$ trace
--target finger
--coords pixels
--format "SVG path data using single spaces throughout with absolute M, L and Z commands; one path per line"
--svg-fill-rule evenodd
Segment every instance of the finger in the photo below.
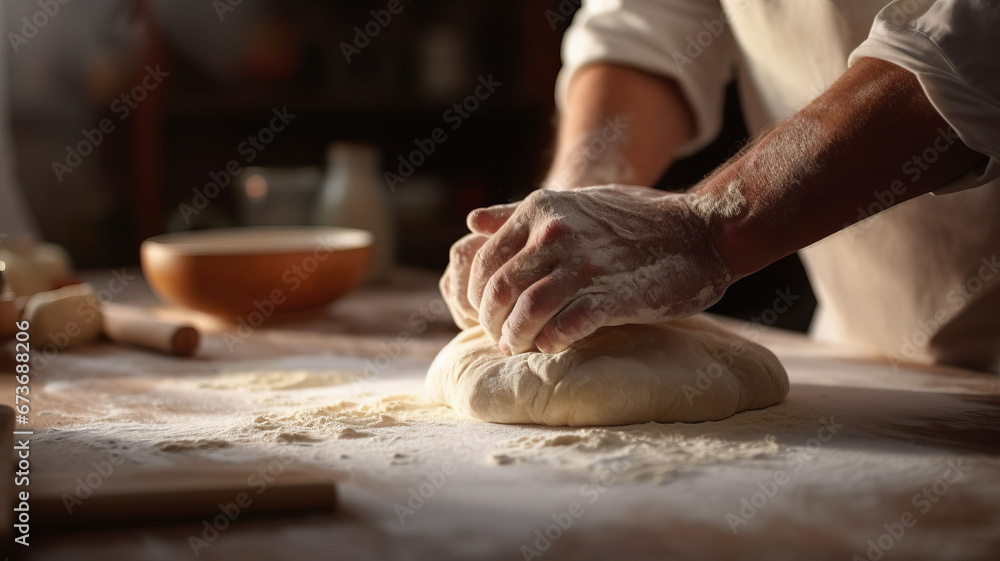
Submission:
M 535 341 L 543 328 L 553 317 L 573 301 L 580 289 L 591 284 L 598 270 L 589 264 L 584 264 L 576 268 L 567 268 L 561 266 L 521 293 L 502 328 L 501 342 L 514 354 L 536 350 Z
M 468 285 L 472 262 L 476 253 L 489 238 L 475 234 L 468 234 L 451 246 L 449 263 L 444 274 L 441 278 L 439 285 L 441 292 L 455 322 L 460 328 L 465 329 L 478 325 L 478 312 L 470 304 L 468 298 Z
M 474 309 L 481 310 L 481 302 L 488 283 L 493 276 L 505 263 L 516 255 L 526 245 L 529 235 L 529 230 L 524 221 L 516 218 L 506 224 L 486 241 L 476 254 L 472 264 L 468 288 L 468 300 Z
M 467 217 L 467 224 L 469 229 L 473 232 L 483 235 L 491 235 L 496 233 L 507 221 L 514 212 L 519 204 L 519 201 L 514 203 L 502 204 L 473 210 Z
M 454 322 L 460 329 L 468 329 L 478 325 L 478 314 L 475 310 L 471 310 L 471 306 L 464 305 L 462 301 L 466 298 L 464 293 L 460 295 L 461 300 L 455 298 L 455 291 L 448 286 L 449 282 L 453 282 L 453 277 L 447 276 L 441 278 L 439 285 L 444 298 L 445 303 Z M 445 275 L 451 274 L 448 270 Z
M 590 293 L 575 299 L 544 325 L 535 341 L 535 345 L 541 352 L 550 353 L 558 353 L 569 347 L 574 343 L 584 338 L 603 326 L 607 325 L 608 315 L 603 308 L 604 294 Z
M 500 342 L 504 325 L 520 297 L 527 289 L 551 274 L 558 261 L 558 255 L 545 252 L 530 252 L 526 250 L 519 253 L 506 263 L 493 275 L 488 283 L 479 307 L 479 321 L 489 336 L 495 341 Z M 514 350 L 508 344 L 505 352 Z

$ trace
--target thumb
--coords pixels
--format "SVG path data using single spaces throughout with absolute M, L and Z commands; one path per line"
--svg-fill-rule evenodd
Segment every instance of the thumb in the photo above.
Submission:
M 473 210 L 467 217 L 467 224 L 469 229 L 473 232 L 482 235 L 489 236 L 496 233 L 507 221 L 514 212 L 519 204 L 519 202 L 502 204 Z

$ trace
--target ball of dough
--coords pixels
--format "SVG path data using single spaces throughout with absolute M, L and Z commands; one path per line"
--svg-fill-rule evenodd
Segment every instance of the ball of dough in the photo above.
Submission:
M 85 283 L 34 294 L 26 303 L 23 319 L 28 321 L 31 341 L 39 346 L 53 344 L 61 350 L 96 340 L 101 334 L 103 325 L 100 304 L 93 287 L 89 283 Z
M 651 422 L 695 422 L 724 419 L 738 412 L 770 406 L 782 400 L 790 389 L 787 374 L 778 359 L 767 349 L 729 331 L 702 315 L 663 323 L 605 327 L 560 353 L 552 354 L 534 352 L 505 357 L 479 326 L 463 331 L 440 352 L 429 369 L 426 387 L 433 396 L 461 412 L 484 421 L 562 426 L 615 425 Z

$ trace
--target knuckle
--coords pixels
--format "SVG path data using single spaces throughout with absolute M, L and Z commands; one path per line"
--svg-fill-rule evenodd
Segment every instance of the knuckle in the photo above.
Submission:
M 594 295 L 588 293 L 576 301 L 572 309 L 561 316 L 556 326 L 564 337 L 574 337 L 578 334 L 593 331 L 605 316 L 600 303 Z
M 488 293 L 491 300 L 497 305 L 502 306 L 506 306 L 509 302 L 511 298 L 511 285 L 503 274 L 497 274 L 491 280 L 488 287 Z
M 524 200 L 523 205 L 528 208 L 536 207 L 541 208 L 551 208 L 555 201 L 566 194 L 557 190 L 541 189 L 533 192 L 527 197 Z
M 495 250 L 495 254 L 498 259 L 503 259 L 509 257 L 513 253 L 513 249 L 511 245 L 507 244 L 497 246 Z
M 570 235 L 570 229 L 565 220 L 560 218 L 553 218 L 542 224 L 539 230 L 538 238 L 539 242 L 543 245 L 561 241 Z
M 456 242 L 452 245 L 449 251 L 449 257 L 452 262 L 463 262 L 468 260 L 470 256 L 474 255 L 481 245 L 485 238 L 481 240 L 481 236 L 473 235 L 467 235 Z
M 475 263 L 478 267 L 476 270 L 482 274 L 495 271 L 501 267 L 507 260 L 512 249 L 510 245 L 502 243 L 498 240 L 492 240 L 476 253 Z
M 469 272 L 470 283 L 482 289 L 491 276 L 487 272 L 491 270 L 490 263 L 481 255 L 480 255 L 466 266 Z
M 536 190 L 531 193 L 524 199 L 524 203 L 531 204 L 544 199 L 550 195 L 551 191 L 542 189 L 540 190 Z
M 528 322 L 533 322 L 538 321 L 552 314 L 555 302 L 553 297 L 544 290 L 537 287 L 532 287 L 521 294 L 519 298 L 521 311 L 520 312 Z

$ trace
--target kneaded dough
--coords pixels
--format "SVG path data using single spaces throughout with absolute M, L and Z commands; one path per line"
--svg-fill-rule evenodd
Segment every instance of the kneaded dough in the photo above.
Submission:
M 479 326 L 463 331 L 440 352 L 429 369 L 426 389 L 439 400 L 464 413 L 484 421 L 562 426 L 615 425 L 651 422 L 696 422 L 722 419 L 742 411 L 767 407 L 781 401 L 790 389 L 787 374 L 778 359 L 765 348 L 731 332 L 702 315 L 656 324 L 605 327 L 557 355 L 534 352 L 505 357 Z

